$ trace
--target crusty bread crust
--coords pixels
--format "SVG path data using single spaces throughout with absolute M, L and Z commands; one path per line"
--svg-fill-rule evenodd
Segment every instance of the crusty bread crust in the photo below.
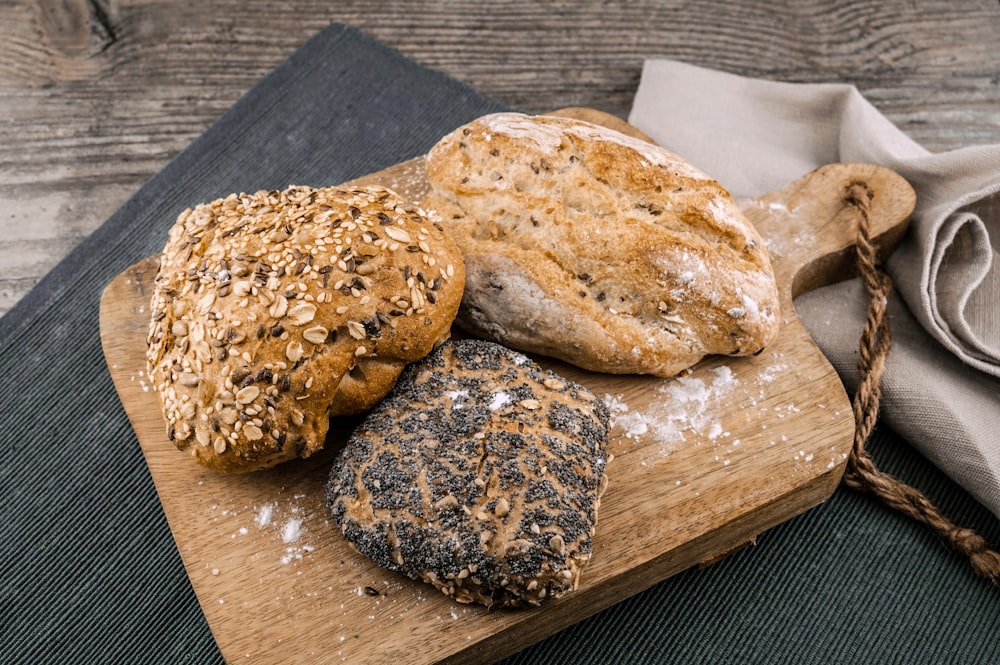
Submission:
M 397 385 L 354 432 L 331 470 L 326 497 L 336 523 L 351 544 L 379 565 L 428 582 L 459 602 L 499 606 L 536 605 L 574 590 L 592 554 L 592 537 L 606 480 L 605 472 L 609 414 L 603 402 L 587 389 L 538 366 L 526 356 L 488 341 L 451 340 L 405 370 Z
M 486 116 L 457 129 L 437 143 L 426 158 L 431 191 L 422 204 L 437 213 L 462 250 L 468 274 L 464 298 L 457 322 L 469 332 L 519 349 L 549 355 L 597 372 L 673 375 L 710 354 L 747 355 L 757 353 L 777 336 L 780 320 L 775 279 L 763 241 L 722 186 L 671 152 L 615 131 L 575 119 L 505 113 Z
M 390 190 L 379 188 L 293 188 L 234 195 L 183 212 L 169 233 L 152 294 L 147 357 L 149 373 L 162 404 L 169 439 L 203 465 L 225 472 L 253 471 L 318 451 L 324 444 L 330 416 L 357 413 L 370 408 L 390 390 L 405 365 L 420 358 L 448 337 L 464 286 L 464 267 L 458 248 L 448 235 Z

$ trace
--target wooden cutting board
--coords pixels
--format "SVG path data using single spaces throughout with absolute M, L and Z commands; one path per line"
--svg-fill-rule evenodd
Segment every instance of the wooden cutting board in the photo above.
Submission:
M 879 244 L 887 251 L 899 240 L 916 199 L 910 186 L 894 172 L 870 165 L 835 164 L 820 169 L 767 196 L 743 202 L 744 211 L 765 238 L 776 271 L 783 310 L 783 328 L 777 341 L 755 358 L 711 358 L 674 379 L 593 374 L 539 357 L 541 363 L 605 396 L 613 412 L 608 488 L 601 506 L 592 559 L 577 591 L 538 609 L 499 611 L 454 603 L 430 586 L 381 570 L 349 548 L 326 513 L 323 487 L 337 444 L 314 458 L 253 475 L 225 476 L 202 469 L 167 441 L 157 400 L 145 371 L 144 349 L 156 256 L 130 267 L 108 285 L 101 302 L 101 334 L 109 370 L 140 443 L 190 579 L 224 657 L 231 663 L 387 663 L 482 663 L 502 658 L 691 566 L 712 561 L 829 497 L 839 483 L 854 433 L 851 407 L 840 381 L 796 317 L 792 296 L 848 275 L 855 235 L 854 218 L 843 202 L 846 187 L 861 181 L 873 192 L 872 218 Z M 420 157 L 362 179 L 378 182 L 419 200 L 426 188 Z M 638 134 L 616 118 L 583 108 L 560 111 Z M 355 421 L 347 419 L 332 424 L 343 442 Z

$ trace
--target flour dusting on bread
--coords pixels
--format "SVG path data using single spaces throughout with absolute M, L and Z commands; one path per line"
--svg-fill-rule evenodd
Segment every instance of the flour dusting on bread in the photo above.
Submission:
M 471 332 L 518 349 L 550 355 L 594 371 L 671 376 L 711 354 L 744 355 L 756 353 L 776 337 L 780 323 L 776 283 L 763 240 L 721 185 L 670 151 L 600 126 L 575 119 L 505 113 L 485 116 L 454 131 L 436 144 L 426 159 L 431 190 L 422 205 L 437 213 L 462 250 L 467 270 L 467 284 L 457 322 Z
M 586 141 L 601 141 L 618 144 L 624 148 L 636 151 L 651 165 L 668 168 L 674 172 L 694 178 L 708 178 L 708 176 L 686 161 L 655 145 L 627 135 L 609 128 L 580 121 L 571 126 L 540 123 L 536 118 L 519 114 L 499 113 L 483 117 L 486 127 L 492 132 L 532 142 L 540 149 L 551 155 L 557 154 L 567 133 Z

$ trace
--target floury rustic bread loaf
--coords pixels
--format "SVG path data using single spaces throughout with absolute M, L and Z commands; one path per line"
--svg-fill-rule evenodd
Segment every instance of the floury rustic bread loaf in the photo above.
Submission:
M 671 376 L 710 354 L 744 355 L 757 353 L 777 335 L 780 322 L 776 283 L 763 241 L 721 185 L 669 151 L 606 128 L 575 119 L 505 113 L 486 116 L 457 129 L 437 143 L 426 158 L 431 189 L 422 206 L 439 214 L 443 225 L 461 247 L 467 270 L 466 290 L 457 321 L 472 333 L 523 350 L 550 355 L 593 371 Z
M 162 404 L 169 439 L 205 466 L 227 472 L 251 471 L 312 454 L 323 446 L 331 416 L 361 412 L 371 407 L 392 388 L 405 364 L 420 359 L 447 338 L 463 292 L 464 268 L 456 243 L 414 208 L 386 188 L 295 188 L 230 196 L 184 211 L 170 231 L 152 293 L 147 358 L 150 377 Z
M 602 400 L 587 389 L 538 366 L 525 355 L 490 342 L 469 339 L 449 341 L 406 369 L 390 395 L 372 410 L 351 437 L 332 469 L 326 495 L 333 517 L 350 544 L 381 566 L 427 582 L 461 603 L 476 602 L 492 607 L 536 605 L 574 590 L 592 554 L 592 538 L 604 489 L 609 413 Z

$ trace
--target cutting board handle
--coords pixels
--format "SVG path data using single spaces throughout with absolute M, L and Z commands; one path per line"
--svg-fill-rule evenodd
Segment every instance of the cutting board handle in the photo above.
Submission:
M 850 200 L 850 190 L 856 185 L 867 191 L 870 197 L 869 216 L 871 238 L 882 259 L 889 255 L 903 237 L 916 202 L 916 195 L 909 183 L 894 171 L 877 165 L 856 163 L 835 163 L 818 168 L 775 192 L 742 203 L 743 211 L 766 240 L 784 305 L 802 293 L 848 278 L 854 273 L 854 249 L 858 239 L 858 209 Z

